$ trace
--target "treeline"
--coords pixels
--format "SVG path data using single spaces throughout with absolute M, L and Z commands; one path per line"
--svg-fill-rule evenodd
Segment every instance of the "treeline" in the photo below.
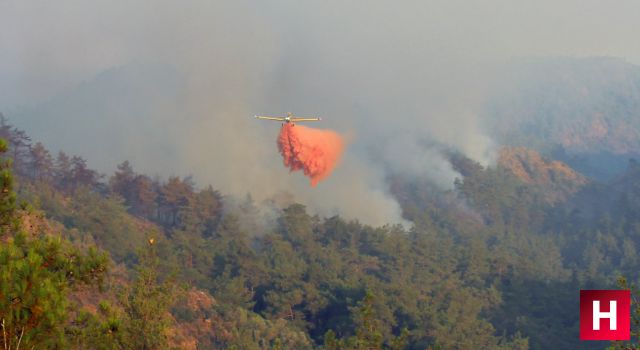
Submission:
M 69 195 L 82 188 L 107 196 L 113 194 L 121 196 L 129 213 L 157 223 L 167 230 L 178 228 L 183 229 L 197 221 L 210 235 L 222 212 L 222 195 L 210 186 L 196 192 L 194 183 L 190 177 L 170 177 L 165 181 L 142 174 L 136 174 L 127 160 L 118 166 L 117 170 L 111 177 L 105 180 L 105 176 L 88 167 L 85 159 L 76 155 L 71 156 L 60 150 L 55 157 L 41 142 L 32 143 L 31 139 L 24 131 L 10 125 L 5 117 L 0 114 L 0 138 L 8 140 L 10 153 L 13 164 L 12 169 L 20 178 L 29 182 L 46 184 L 63 194 Z

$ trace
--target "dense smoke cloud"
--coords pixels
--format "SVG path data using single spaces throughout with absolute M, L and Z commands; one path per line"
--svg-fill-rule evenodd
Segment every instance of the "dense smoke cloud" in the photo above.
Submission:
M 389 195 L 384 181 L 389 169 L 415 176 L 427 176 L 444 188 L 450 187 L 456 174 L 441 155 L 442 148 L 455 148 L 482 162 L 491 162 L 493 143 L 484 133 L 477 117 L 492 77 L 499 74 L 502 62 L 513 57 L 536 55 L 612 55 L 640 62 L 640 48 L 627 46 L 637 33 L 638 1 L 623 1 L 605 4 L 599 1 L 534 2 L 517 4 L 506 0 L 483 2 L 453 1 L 291 1 L 92 1 L 73 0 L 57 2 L 0 2 L 0 110 L 50 148 L 83 154 L 93 166 L 110 173 L 118 162 L 128 158 L 139 170 L 164 175 L 193 173 L 200 184 L 210 183 L 223 191 L 241 196 L 250 191 L 258 200 L 286 190 L 321 215 L 340 214 L 374 224 L 401 221 L 397 204 Z M 274 142 L 280 124 L 254 121 L 251 115 L 289 112 L 323 116 L 323 125 L 350 135 L 350 145 L 341 166 L 331 178 L 311 190 L 303 176 L 283 170 Z

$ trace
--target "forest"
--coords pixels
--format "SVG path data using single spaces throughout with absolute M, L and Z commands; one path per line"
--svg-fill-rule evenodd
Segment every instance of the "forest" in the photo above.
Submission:
M 632 158 L 624 171 L 608 181 L 584 176 L 563 163 L 524 148 L 504 147 L 495 166 L 483 166 L 455 151 L 446 156 L 460 176 L 453 190 L 439 190 L 426 181 L 397 174 L 387 180 L 411 227 L 390 224 L 376 228 L 345 218 L 312 216 L 304 206 L 286 197 L 257 203 L 250 195 L 238 198 L 219 192 L 214 184 L 202 186 L 188 177 L 163 178 L 136 172 L 135 165 L 124 160 L 112 174 L 102 174 L 88 167 L 86 159 L 62 152 L 55 154 L 1 117 L 0 126 L 2 161 L 0 165 L 0 313 L 4 349 L 515 349 L 626 348 L 637 345 L 640 329 L 634 325 L 632 343 L 581 343 L 578 338 L 578 297 L 580 289 L 631 288 L 634 292 L 640 266 L 640 164 Z

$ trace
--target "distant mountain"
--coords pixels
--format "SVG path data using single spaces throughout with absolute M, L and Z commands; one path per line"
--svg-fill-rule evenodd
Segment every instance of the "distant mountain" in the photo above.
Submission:
M 133 64 L 108 69 L 81 83 L 64 91 L 41 104 L 25 108 L 8 116 L 12 124 L 28 131 L 33 138 L 39 140 L 55 151 L 61 149 L 78 153 L 94 161 L 93 165 L 104 171 L 111 169 L 122 160 L 122 155 L 143 154 L 155 154 L 154 150 L 137 150 L 141 143 L 136 141 L 142 138 L 158 140 L 157 145 L 165 144 L 160 142 L 164 135 L 157 132 L 161 129 L 154 126 L 158 123 L 171 124 L 171 117 L 176 118 L 177 108 L 181 102 L 183 78 L 172 66 L 156 64 Z M 145 116 L 153 116 L 153 118 L 140 118 Z M 78 145 L 82 145 L 82 149 L 78 149 Z
M 619 59 L 607 58 L 553 58 L 549 59 L 533 59 L 516 62 L 508 66 L 488 103 L 484 118 L 493 137 L 502 145 L 525 146 L 562 160 L 588 175 L 595 177 L 608 177 L 623 170 L 629 158 L 640 154 L 640 67 Z

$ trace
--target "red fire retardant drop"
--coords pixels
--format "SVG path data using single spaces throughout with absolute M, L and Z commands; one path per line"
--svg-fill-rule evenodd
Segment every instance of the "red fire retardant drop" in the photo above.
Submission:
M 284 165 L 292 171 L 303 170 L 304 174 L 311 179 L 311 185 L 315 186 L 321 181 L 329 176 L 338 163 L 344 150 L 345 143 L 342 136 L 335 132 L 330 130 L 315 129 L 289 123 L 285 123 L 282 127 L 278 139 L 278 148 L 284 159 Z

